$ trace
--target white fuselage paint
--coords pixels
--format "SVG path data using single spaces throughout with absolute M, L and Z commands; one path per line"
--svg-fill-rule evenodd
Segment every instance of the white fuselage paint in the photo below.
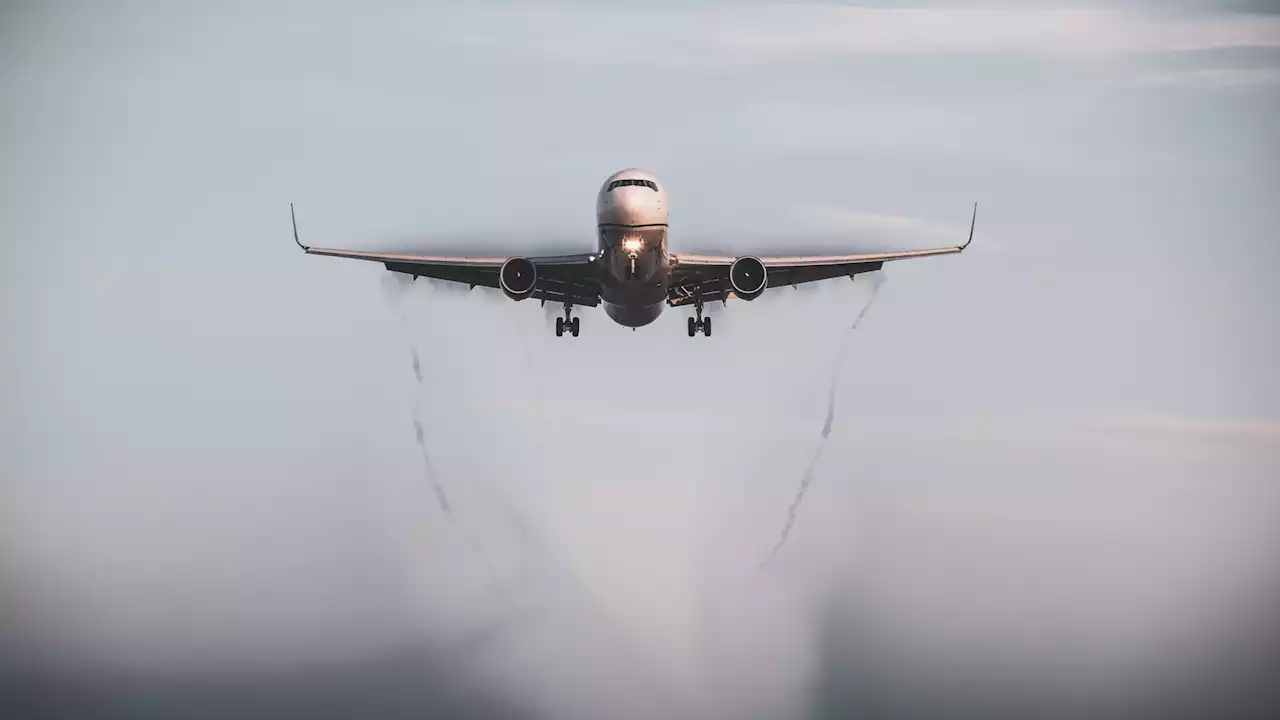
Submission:
M 657 319 L 666 305 L 670 268 L 668 245 L 668 209 L 666 189 L 652 174 L 636 169 L 626 169 L 610 175 L 597 195 L 596 212 L 598 235 L 598 268 L 602 303 L 608 315 L 619 324 L 631 327 L 647 325 Z

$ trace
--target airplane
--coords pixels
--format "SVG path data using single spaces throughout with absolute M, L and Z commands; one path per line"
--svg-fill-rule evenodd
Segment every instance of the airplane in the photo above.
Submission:
M 734 298 L 750 301 L 760 297 L 766 289 L 878 271 L 884 262 L 962 252 L 972 241 L 977 209 L 975 202 L 968 239 L 962 245 L 926 249 L 832 255 L 766 256 L 721 256 L 670 252 L 668 241 L 668 201 L 666 189 L 653 174 L 632 167 L 610 175 L 596 197 L 597 246 L 594 252 L 555 256 L 466 257 L 336 249 L 303 245 L 298 236 L 296 217 L 291 206 L 295 242 L 308 254 L 381 262 L 391 272 L 499 289 L 510 299 L 518 301 L 530 298 L 564 304 L 564 316 L 556 318 L 555 335 L 579 336 L 580 318 L 572 316 L 573 307 L 603 305 L 606 313 L 615 323 L 635 329 L 654 322 L 666 307 L 694 306 L 695 316 L 687 319 L 688 336 L 712 335 L 711 317 L 703 317 L 704 304 Z

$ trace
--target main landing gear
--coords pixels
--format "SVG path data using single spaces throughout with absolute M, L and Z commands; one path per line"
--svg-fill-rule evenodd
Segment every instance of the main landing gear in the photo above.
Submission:
M 573 337 L 578 337 L 580 328 L 580 318 L 571 317 L 572 304 L 568 302 L 564 302 L 564 318 L 556 318 L 556 337 L 562 337 L 567 328 Z
M 695 303 L 696 320 L 692 317 L 688 318 L 688 333 L 689 337 L 694 337 L 699 331 L 703 332 L 704 336 L 710 337 L 712 329 L 711 318 L 703 318 L 703 304 L 699 287 L 695 292 L 694 305 Z

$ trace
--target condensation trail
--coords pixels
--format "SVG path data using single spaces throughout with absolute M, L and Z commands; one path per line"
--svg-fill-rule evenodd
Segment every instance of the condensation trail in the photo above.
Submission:
M 413 371 L 418 384 L 416 392 L 413 420 L 416 439 L 422 454 L 425 475 L 432 487 L 442 510 L 457 520 L 442 484 L 439 481 L 425 443 L 425 433 L 421 419 L 422 399 L 425 390 L 419 353 L 416 344 L 406 324 L 406 332 L 409 338 Z M 465 540 L 471 550 L 484 563 L 491 585 L 502 595 L 510 600 L 506 590 L 480 541 L 469 533 L 459 524 Z
M 408 323 L 405 311 L 401 308 L 399 313 L 402 326 L 410 343 L 412 366 L 417 384 L 413 414 L 413 423 L 416 440 L 422 456 L 425 476 L 432 487 L 442 510 L 448 514 L 452 514 L 452 508 L 443 487 L 438 479 L 425 442 L 425 433 L 421 416 L 422 411 L 423 377 L 419 352 Z
M 410 339 L 412 365 L 418 385 L 416 393 L 413 420 L 416 439 L 422 454 L 425 475 L 432 487 L 442 510 L 447 514 L 455 518 L 450 502 L 431 462 L 425 442 L 425 433 L 421 419 L 422 397 L 424 393 L 423 378 L 419 353 L 411 334 L 406 326 L 406 331 Z M 470 549 L 484 564 L 492 586 L 509 600 L 506 589 L 498 577 L 497 572 L 480 542 L 458 524 Z
M 413 413 L 413 423 L 416 441 L 420 449 L 423 461 L 424 474 L 433 489 L 441 509 L 448 515 L 458 521 L 442 485 L 439 481 L 425 442 L 425 431 L 422 421 L 422 397 L 425 390 L 420 353 L 408 322 L 407 314 L 402 301 L 406 288 L 402 281 L 398 288 L 393 285 L 399 278 L 388 278 L 384 283 L 384 287 L 399 316 L 402 328 L 409 342 L 413 372 L 417 383 Z M 497 572 L 480 542 L 458 524 L 465 541 L 471 550 L 484 563 L 491 585 L 509 602 L 511 599 L 504 585 L 498 577 Z
M 425 475 L 432 486 L 442 510 L 447 513 L 452 513 L 452 509 L 442 486 L 437 479 L 434 468 L 431 463 L 425 444 L 424 429 L 415 409 L 414 425 L 417 442 L 420 448 L 423 459 Z
M 844 338 L 833 368 L 829 384 L 827 411 L 819 442 L 801 480 L 796 493 L 788 510 L 788 516 L 779 538 L 770 552 L 758 567 L 763 568 L 781 549 L 787 541 L 796 521 L 799 508 L 810 486 L 816 466 L 824 450 L 834 422 L 836 398 L 840 373 L 853 334 L 877 298 L 879 289 L 884 282 L 884 276 L 878 272 L 872 275 L 873 283 L 870 297 L 851 325 Z

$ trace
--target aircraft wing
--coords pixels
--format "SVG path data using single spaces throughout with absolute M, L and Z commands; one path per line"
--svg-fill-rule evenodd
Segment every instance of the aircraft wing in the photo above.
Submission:
M 875 271 L 881 269 L 884 262 L 959 253 L 963 251 L 972 241 L 977 209 L 975 202 L 968 239 L 964 243 L 954 246 L 911 250 L 861 253 L 838 255 L 762 256 L 756 257 L 766 269 L 766 287 L 795 286 L 799 284 Z M 675 253 L 672 257 L 673 263 L 671 287 L 667 304 L 674 306 L 694 304 L 694 294 L 700 292 L 703 302 L 726 300 L 734 295 L 729 278 L 729 270 L 738 257 Z
M 390 271 L 421 277 L 464 283 L 472 287 L 479 286 L 499 289 L 499 270 L 510 257 L 491 257 L 440 255 L 423 255 L 406 253 L 325 248 L 305 245 L 299 239 L 296 221 L 291 205 L 295 243 L 308 254 L 380 262 Z M 595 306 L 599 304 L 599 288 L 593 270 L 594 255 L 584 254 L 532 257 L 527 258 L 537 266 L 537 286 L 531 297 L 544 301 L 561 302 L 568 300 L 576 305 Z

